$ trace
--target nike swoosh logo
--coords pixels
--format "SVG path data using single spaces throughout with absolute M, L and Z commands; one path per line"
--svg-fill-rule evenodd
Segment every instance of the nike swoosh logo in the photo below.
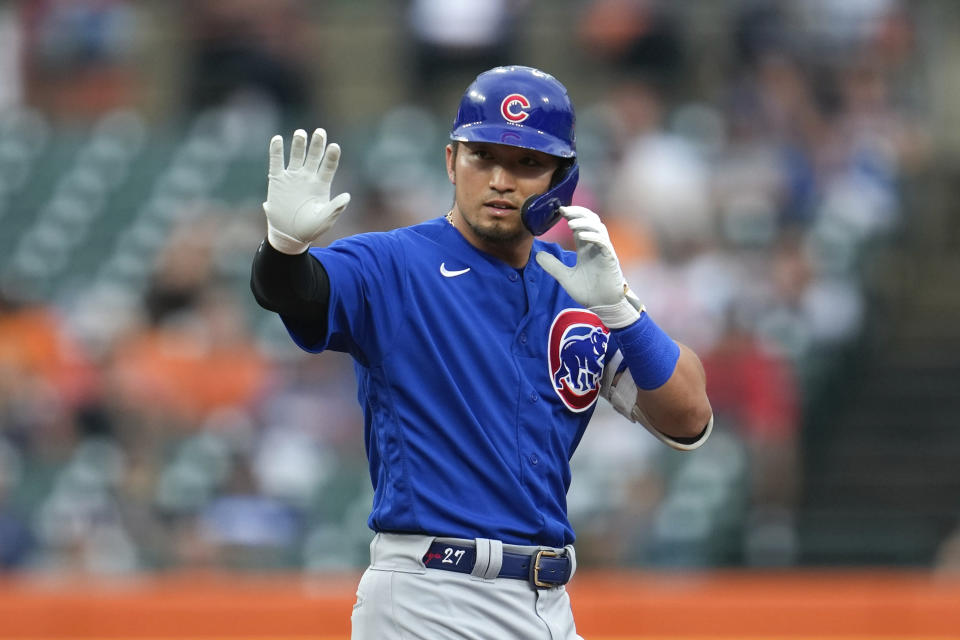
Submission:
M 445 263 L 441 263 L 440 268 L 440 272 L 444 277 L 451 278 L 462 275 L 470 271 L 470 267 L 459 270 L 452 271 L 447 269 L 445 266 Z

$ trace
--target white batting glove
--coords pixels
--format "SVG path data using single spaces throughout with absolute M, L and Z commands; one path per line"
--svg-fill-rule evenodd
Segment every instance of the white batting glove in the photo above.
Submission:
M 577 257 L 576 266 L 568 267 L 551 254 L 541 251 L 535 256 L 538 263 L 546 272 L 556 279 L 572 298 L 598 316 L 605 326 L 611 329 L 623 328 L 632 324 L 640 318 L 643 306 L 626 284 L 622 271 L 607 230 L 597 214 L 586 208 L 578 206 L 567 206 L 559 208 L 575 238 Z
M 339 194 L 331 200 L 330 195 L 332 181 L 339 165 L 340 147 L 334 143 L 326 147 L 326 132 L 319 128 L 313 132 L 308 151 L 306 132 L 302 129 L 296 130 L 292 138 L 289 164 L 284 169 L 284 141 L 279 134 L 270 140 L 267 200 L 262 204 L 268 224 L 267 239 L 271 246 L 284 253 L 294 255 L 304 253 L 313 241 L 331 228 L 351 199 L 348 193 Z

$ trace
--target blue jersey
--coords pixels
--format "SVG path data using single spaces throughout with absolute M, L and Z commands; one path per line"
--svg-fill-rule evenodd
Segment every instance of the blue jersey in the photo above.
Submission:
M 594 314 L 582 308 L 532 258 L 521 271 L 475 249 L 443 217 L 415 226 L 346 238 L 310 252 L 322 263 L 331 279 L 327 334 L 322 344 L 306 344 L 292 331 L 296 344 L 312 353 L 329 349 L 351 353 L 355 363 L 374 498 L 369 524 L 374 531 L 422 533 L 438 536 L 498 539 L 507 543 L 561 547 L 575 540 L 566 509 L 570 459 L 583 434 L 597 401 L 604 364 L 616 350 L 615 339 Z M 532 255 L 543 249 L 572 266 L 577 255 L 535 238 Z

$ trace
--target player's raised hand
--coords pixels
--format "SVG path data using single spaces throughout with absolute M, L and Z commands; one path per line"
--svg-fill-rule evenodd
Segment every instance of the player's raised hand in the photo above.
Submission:
M 314 131 L 308 149 L 306 132 L 302 129 L 296 130 L 292 137 L 289 162 L 284 168 L 284 140 L 279 134 L 270 140 L 267 200 L 263 203 L 268 225 L 267 241 L 279 251 L 293 255 L 305 252 L 312 242 L 331 228 L 351 199 L 347 192 L 330 199 L 331 185 L 339 164 L 340 148 L 335 142 L 326 146 L 326 132 L 319 128 Z
M 638 319 L 643 307 L 628 288 L 607 230 L 597 214 L 587 208 L 578 206 L 567 206 L 560 209 L 561 215 L 566 219 L 575 239 L 577 260 L 573 267 L 568 267 L 551 254 L 541 251 L 536 254 L 537 263 L 561 284 L 570 296 L 580 304 L 597 314 L 606 327 L 613 329 L 628 326 Z

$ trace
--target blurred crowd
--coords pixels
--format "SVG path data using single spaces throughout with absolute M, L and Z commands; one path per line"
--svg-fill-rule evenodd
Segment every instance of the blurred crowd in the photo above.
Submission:
M 348 131 L 338 187 L 354 196 L 334 235 L 391 228 L 444 214 L 451 198 L 440 153 L 458 94 L 480 70 L 511 61 L 539 65 L 568 85 L 577 108 L 581 183 L 574 200 L 599 212 L 608 226 L 628 281 L 660 324 L 702 355 L 718 427 L 710 442 L 694 454 L 677 454 L 601 405 L 576 456 L 569 508 L 579 537 L 578 553 L 590 566 L 782 566 L 797 563 L 795 512 L 801 484 L 799 436 L 817 384 L 840 352 L 860 336 L 868 310 L 858 261 L 864 249 L 902 221 L 901 183 L 924 164 L 929 143 L 910 82 L 918 32 L 906 4 L 892 0 L 836 0 L 673 3 L 650 0 L 570 0 L 564 56 L 534 56 L 524 44 L 544 3 L 533 0 L 410 0 L 396 9 L 397 52 L 409 95 L 388 97 L 377 120 L 351 130 L 317 74 L 316 23 L 333 12 L 296 1 L 209 0 L 158 7 L 128 0 L 38 0 L 0 5 L 0 218 L 33 217 L 17 207 L 16 145 L 55 145 L 63 126 L 142 131 L 149 145 L 177 127 L 148 114 L 152 88 L 143 71 L 166 63 L 145 58 L 151 20 L 164 20 L 185 78 L 175 94 L 184 152 L 169 162 L 197 161 L 195 172 L 212 181 L 206 153 L 219 154 L 218 139 L 193 136 L 188 123 L 222 124 L 233 157 L 265 171 L 268 136 L 286 124 Z M 130 187 L 151 205 L 119 217 L 138 249 L 115 261 L 128 277 L 95 281 L 101 286 L 33 289 L 28 260 L 0 265 L 0 569 L 94 573 L 193 568 L 337 570 L 363 566 L 370 533 L 365 524 L 371 499 L 351 363 L 341 354 L 307 355 L 293 348 L 276 317 L 254 307 L 246 285 L 250 259 L 265 229 L 258 207 L 266 179 L 232 185 L 233 198 L 215 196 L 173 170 L 163 175 L 184 197 Z M 714 21 L 704 46 L 687 10 Z M 563 223 L 548 238 L 570 246 L 571 238 Z

